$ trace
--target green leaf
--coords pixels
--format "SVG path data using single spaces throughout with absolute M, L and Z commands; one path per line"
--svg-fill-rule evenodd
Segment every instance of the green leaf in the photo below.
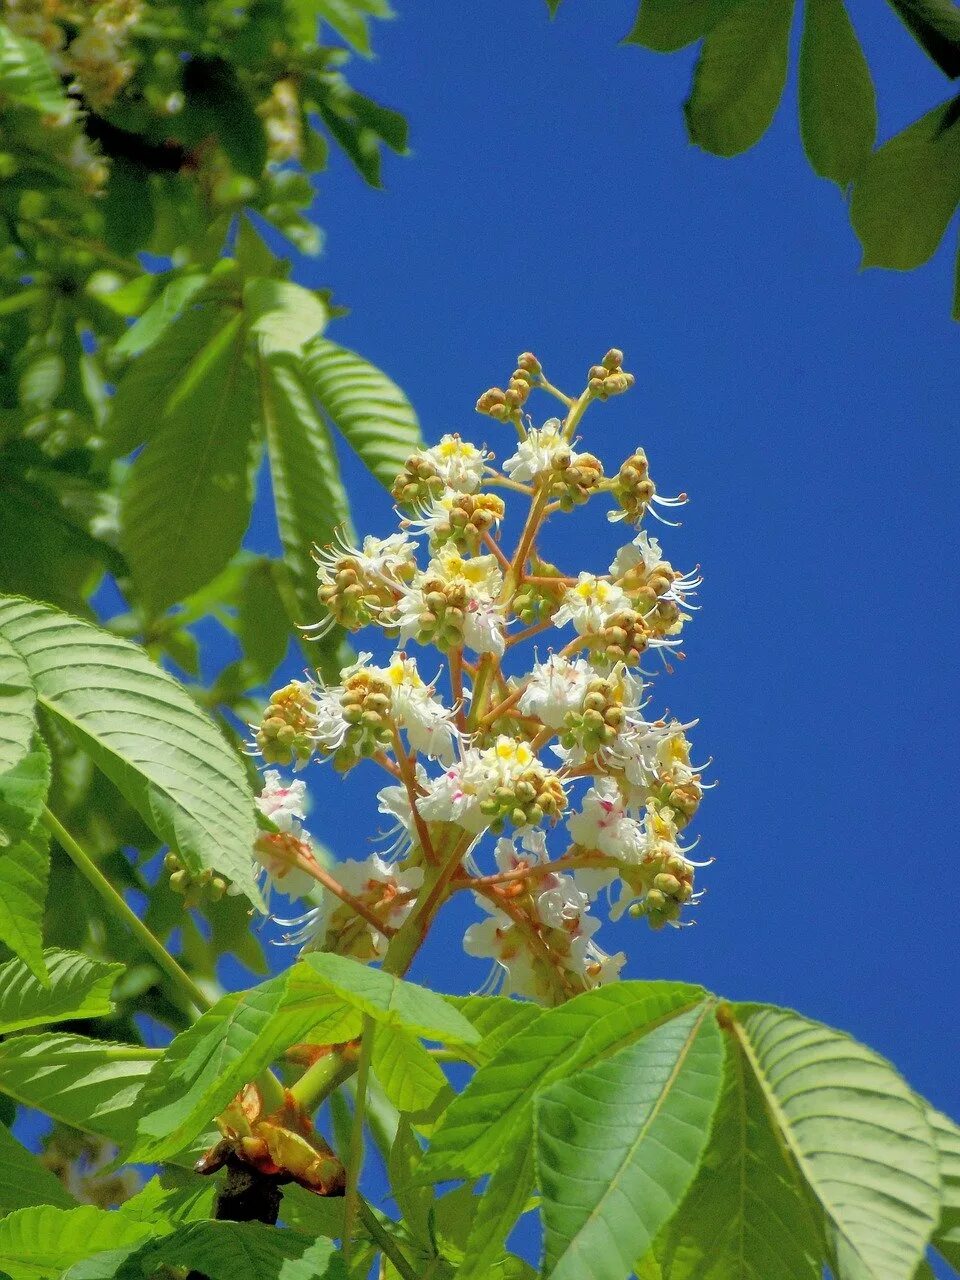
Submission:
M 896 1072 L 878 1056 L 845 1035 L 780 1008 L 737 1006 L 734 1028 L 776 1130 L 822 1212 L 835 1255 L 830 1268 L 842 1280 L 910 1280 L 937 1220 L 940 1195 L 937 1152 L 924 1110 Z
M 316 593 L 316 567 L 310 554 L 312 545 L 329 542 L 338 528 L 343 528 L 347 536 L 352 536 L 348 505 L 329 431 L 316 412 L 300 379 L 299 361 L 280 352 L 269 359 L 260 356 L 261 417 L 266 436 L 278 527 L 291 584 L 295 613 L 290 619 L 291 625 L 307 625 L 316 621 L 319 615 Z
M 661 1270 L 651 1274 L 670 1280 L 820 1280 L 822 1247 L 819 1228 L 806 1202 L 804 1190 L 794 1166 L 785 1159 L 780 1144 L 769 1123 L 762 1094 L 737 1042 L 728 1036 L 723 1088 L 707 1149 L 694 1182 L 656 1248 Z
M 332 28 L 355 49 L 366 56 L 371 54 L 368 17 L 387 18 L 393 16 L 389 5 L 383 0 L 309 0 L 304 6 L 315 24 L 318 17 Z M 314 32 L 310 31 L 307 38 L 312 38 Z
M 923 49 L 945 74 L 952 78 L 960 77 L 960 13 L 952 0 L 889 0 L 891 6 Z
M 43 952 L 46 977 L 41 981 L 21 959 L 11 960 L 0 966 L 0 1035 L 27 1028 L 67 1020 L 109 1016 L 114 1010 L 109 994 L 123 969 L 123 965 L 92 960 L 78 953 L 51 948 Z
M 438 1180 L 482 1175 L 496 1168 L 501 1150 L 509 1143 L 523 1142 L 532 1125 L 532 1102 L 536 1090 L 593 1065 L 651 1032 L 657 1025 L 701 1003 L 706 993 L 701 988 L 675 982 L 625 982 L 581 994 L 564 1005 L 544 1012 L 505 1044 L 492 1060 L 478 1070 L 464 1091 L 451 1103 L 435 1133 L 421 1169 L 422 1176 Z
M 37 735 L 28 753 L 4 773 L 0 773 L 0 849 L 8 841 L 30 833 L 36 825 L 43 810 L 50 787 L 51 775 L 50 753 L 42 739 Z
M 0 1266 L 14 1280 L 51 1280 L 79 1260 L 107 1248 L 113 1249 L 142 1241 L 158 1229 L 153 1224 L 131 1222 L 120 1214 L 86 1205 L 67 1210 L 46 1206 L 24 1209 L 9 1215 L 0 1222 Z
M 148 169 L 134 159 L 120 155 L 111 156 L 108 179 L 101 203 L 104 240 L 109 248 L 121 254 L 134 254 L 150 242 L 155 223 L 155 213 Z
M 21 1035 L 0 1042 L 0 1090 L 18 1102 L 41 1111 L 65 1123 L 116 1142 L 124 1141 L 132 1129 L 137 1112 L 137 1099 L 144 1080 L 155 1063 L 156 1051 L 61 1033 Z
M 938 106 L 876 150 L 856 177 L 851 204 L 851 221 L 863 248 L 862 266 L 910 270 L 923 264 L 933 255 L 960 200 L 960 97 Z
M 877 125 L 876 96 L 868 65 L 842 0 L 806 0 L 805 14 L 799 64 L 799 115 L 801 135 L 807 156 L 815 172 L 846 189 L 874 147 Z
M 207 274 L 192 268 L 181 274 L 176 274 L 162 289 L 159 295 L 112 346 L 113 355 L 125 357 L 139 356 L 161 338 L 166 331 L 205 284 L 208 278 Z
M 560 6 L 561 0 L 546 0 L 547 6 L 549 10 L 551 18 L 554 18 Z
M 326 414 L 361 460 L 385 487 L 390 487 L 409 455 L 419 447 L 422 441 L 415 411 L 398 386 L 383 373 L 358 355 L 325 339 L 311 342 L 305 354 L 304 376 L 308 386 Z
M 32 40 L 17 35 L 0 21 L 0 100 L 6 105 L 26 107 L 45 114 L 58 117 L 68 110 L 69 104 L 60 81 L 53 71 L 44 49 Z
M 246 281 L 243 294 L 244 307 L 249 319 L 249 333 L 258 339 L 262 350 L 268 356 L 276 352 L 301 353 L 305 344 L 325 329 L 328 318 L 327 308 L 317 294 L 292 282 L 265 277 L 255 277 Z
M 457 1271 L 457 1280 L 484 1280 L 500 1272 L 494 1265 L 502 1257 L 506 1240 L 526 1206 L 534 1180 L 534 1158 L 532 1145 L 518 1142 L 494 1172 L 477 1205 L 464 1252 L 464 1261 Z
M 691 140 L 708 152 L 723 156 L 733 156 L 752 147 L 769 127 L 781 98 L 787 75 L 789 37 L 794 0 L 737 0 L 724 10 L 707 35 L 694 73 L 692 92 L 684 107 Z
M 290 974 L 289 999 L 309 997 L 311 991 L 337 996 L 382 1025 L 399 1028 L 425 1038 L 449 1044 L 471 1045 L 479 1041 L 479 1033 L 443 996 L 347 957 L 317 952 L 306 955 Z
M 277 587 L 274 563 L 266 558 L 260 558 L 252 563 L 244 578 L 238 601 L 237 629 L 246 662 L 252 668 L 257 680 L 267 680 L 284 658 L 289 644 L 289 631 L 282 598 Z
M 450 998 L 451 1002 L 475 1027 L 481 1035 L 481 1042 L 471 1051 L 480 1063 L 487 1062 L 516 1034 L 541 1015 L 542 1009 L 534 1003 L 503 996 L 472 996 Z
M 130 567 L 138 595 L 152 615 L 158 613 L 207 584 L 222 571 L 239 548 L 249 522 L 253 493 L 253 424 L 256 412 L 256 393 L 252 373 L 245 360 L 242 316 L 236 316 L 204 350 L 205 363 L 187 388 L 175 395 L 159 428 L 127 472 L 121 498 L 121 548 Z
M 23 660 L 7 639 L 0 633 L 0 773 L 4 773 L 18 763 L 30 749 L 35 731 L 35 708 L 36 698 L 29 672 Z
M 166 327 L 146 351 L 135 360 L 122 378 L 109 404 L 105 434 L 107 444 L 115 454 L 126 454 L 151 436 L 159 427 L 172 396 L 180 385 L 191 380 L 193 367 L 206 368 L 210 361 L 209 344 L 216 352 L 228 314 L 218 306 L 208 303 L 191 307 Z
M 958 238 L 957 256 L 955 262 L 953 299 L 951 316 L 953 320 L 960 321 L 960 238 Z
M 729 6 L 730 0 L 685 0 L 684 4 L 673 0 L 641 0 L 633 27 L 624 42 L 641 45 L 659 52 L 673 52 L 704 37 L 712 27 L 723 10 Z
M 375 1037 L 372 1061 L 373 1070 L 388 1098 L 399 1111 L 410 1114 L 416 1124 L 420 1116 L 432 1118 L 452 1095 L 452 1090 L 441 1068 L 414 1036 L 399 1028 L 382 1026 Z
M 43 921 L 50 869 L 49 842 L 45 831 L 19 837 L 8 846 L 0 849 L 0 940 L 15 953 L 38 981 L 48 981 L 43 958 Z M 5 995 L 0 988 L 0 1004 Z
M 207 866 L 228 876 L 256 905 L 262 902 L 252 869 L 251 851 L 256 832 L 252 798 L 245 771 L 216 728 L 181 687 L 155 665 L 133 644 L 45 605 L 0 596 L 0 633 L 16 650 L 28 668 L 40 704 L 58 726 L 102 770 L 160 839 L 171 845 L 194 873 Z
M 130 1253 L 117 1270 L 103 1274 L 121 1280 L 141 1280 L 154 1274 L 158 1266 L 164 1264 L 199 1271 L 210 1280 L 236 1280 L 239 1276 L 258 1280 L 347 1280 L 347 1270 L 333 1244 L 326 1240 L 317 1240 L 294 1230 L 281 1229 L 257 1222 L 242 1223 L 209 1221 L 191 1223 Z M 80 1280 L 80 1274 L 69 1273 L 63 1280 Z
M 75 1203 L 58 1178 L 16 1140 L 5 1126 L 0 1123 L 0 1213 L 6 1213 L 35 1205 L 51 1205 L 67 1209 Z
M 203 1131 L 240 1090 L 284 1050 L 315 1031 L 324 1043 L 338 1043 L 356 1032 L 356 1021 L 341 1000 L 334 998 L 305 1000 L 295 997 L 288 1005 L 284 1004 L 291 971 L 249 990 L 228 994 L 172 1042 L 150 1076 L 142 1096 L 142 1113 L 135 1146 L 128 1159 L 146 1163 L 175 1155 Z
M 237 173 L 254 180 L 260 178 L 268 157 L 266 134 L 264 124 L 239 79 L 236 68 L 224 58 L 209 54 L 193 55 L 184 67 L 183 84 L 187 99 L 186 120 L 194 124 L 199 135 L 212 134 Z
M 722 1045 L 711 1002 L 706 1000 L 601 1062 L 544 1088 L 537 1097 L 535 1127 L 537 1178 L 541 1190 L 545 1240 L 544 1275 L 560 1280 L 622 1280 L 649 1248 L 661 1227 L 671 1216 L 693 1178 L 706 1144 L 722 1078 Z
M 939 1221 L 933 1235 L 932 1243 L 954 1269 L 960 1271 L 960 1129 L 946 1116 L 930 1107 L 926 1107 L 926 1116 L 937 1146 L 942 1190 L 942 1199 Z

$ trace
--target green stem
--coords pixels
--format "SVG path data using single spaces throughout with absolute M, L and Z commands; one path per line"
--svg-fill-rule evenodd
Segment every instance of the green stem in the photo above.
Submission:
M 289 1092 L 302 1109 L 309 1111 L 315 1109 L 337 1088 L 353 1074 L 357 1067 L 357 1051 L 335 1050 L 321 1058 L 305 1071 L 298 1081 L 290 1087 Z
M 375 1030 L 374 1020 L 368 1015 L 364 1015 L 361 1037 L 361 1048 L 357 1068 L 356 1096 L 352 1129 L 346 1167 L 346 1183 L 344 1209 L 344 1222 L 342 1243 L 344 1259 L 348 1266 L 353 1252 L 356 1223 L 360 1205 L 359 1180 L 363 1156 L 363 1137 L 365 1101 Z
M 403 1280 L 419 1280 L 418 1274 L 409 1261 L 400 1251 L 395 1242 L 383 1228 L 370 1206 L 361 1198 L 359 1202 L 359 1213 L 362 1224 L 381 1251 L 391 1262 Z
M 49 809 L 45 805 L 41 817 L 41 822 L 58 842 L 80 872 L 97 891 L 113 914 L 129 928 L 144 948 L 185 997 L 201 1011 L 207 1011 L 213 1003 L 182 968 L 126 902 L 89 856 Z

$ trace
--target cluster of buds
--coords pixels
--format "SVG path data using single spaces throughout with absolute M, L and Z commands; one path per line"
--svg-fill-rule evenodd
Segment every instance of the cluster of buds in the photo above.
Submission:
M 169 876 L 169 884 L 172 891 L 183 898 L 185 908 L 192 908 L 198 906 L 205 900 L 213 902 L 219 901 L 227 890 L 227 882 L 207 867 L 195 874 L 185 866 L 177 854 L 171 850 L 164 859 L 164 868 Z
M 78 88 L 92 107 L 99 110 L 110 105 L 132 77 L 137 65 L 128 49 L 128 37 L 143 13 L 139 0 L 99 0 L 101 2 L 83 6 L 83 27 L 66 48 L 63 58 L 64 69 L 75 77 Z
M 268 97 L 257 107 L 257 113 L 263 121 L 267 139 L 268 159 L 275 164 L 300 159 L 303 146 L 303 120 L 296 85 L 291 79 L 283 78 L 275 82 Z
M 627 392 L 635 383 L 635 376 L 623 370 L 623 353 L 617 349 L 610 349 L 599 364 L 590 367 L 588 374 L 588 386 L 593 395 L 600 400 L 606 400 L 611 396 Z
M 498 387 L 493 387 L 484 392 L 479 398 L 476 404 L 476 411 L 502 422 L 508 422 L 518 417 L 533 388 L 539 385 L 542 374 L 540 363 L 532 353 L 526 352 L 519 356 L 516 369 L 512 373 L 505 390 Z
M 392 490 L 401 512 L 400 532 L 317 551 L 319 597 L 327 615 L 316 627 L 373 625 L 397 648 L 378 666 L 366 652 L 333 683 L 293 682 L 273 696 L 253 742 L 267 763 L 301 766 L 314 756 L 344 773 L 366 763 L 387 772 L 378 807 L 392 822 L 387 851 L 312 875 L 310 842 L 302 828 L 303 783 L 285 784 L 271 771 L 259 805 L 271 828 L 260 836 L 255 854 L 273 886 L 289 896 L 312 891 L 309 911 L 281 922 L 291 943 L 346 954 L 403 972 L 445 901 L 462 890 L 471 890 L 485 917 L 466 931 L 465 949 L 491 959 L 506 990 L 552 1003 L 617 977 L 625 957 L 605 953 L 595 939 L 601 922 L 591 909 L 603 890 L 612 914 L 677 926 L 693 902 L 695 867 L 680 837 L 698 809 L 704 789 L 701 768 L 692 764 L 686 723 L 648 719 L 649 659 L 676 651 L 700 577 L 675 570 L 643 528 L 617 552 L 607 571 L 568 573 L 541 558 L 536 545 L 544 521 L 603 493 L 617 502 L 608 519 L 639 525 L 657 504 L 679 505 L 656 494 L 643 451 L 637 448 L 609 481 L 598 458 L 574 448 L 584 410 L 633 384 L 616 350 L 592 368 L 585 391 L 573 398 L 551 386 L 534 356 L 522 355 L 508 392 L 487 392 L 479 407 L 513 422 L 519 440 L 497 470 L 488 451 L 452 434 L 408 458 Z M 519 492 L 529 508 L 513 552 L 501 546 L 505 500 L 496 489 Z M 518 412 L 534 386 L 561 399 L 566 415 L 535 426 Z M 559 638 L 546 655 L 517 664 L 521 644 L 551 627 Z M 424 681 L 407 647 L 413 644 L 437 650 L 440 674 Z M 493 845 L 493 871 L 482 866 L 488 841 Z M 551 829 L 561 848 L 547 851 Z
M 313 753 L 317 722 L 317 709 L 312 687 L 308 682 L 293 681 L 273 693 L 256 732 L 256 748 L 263 760 L 268 764 L 300 767 L 308 761 Z

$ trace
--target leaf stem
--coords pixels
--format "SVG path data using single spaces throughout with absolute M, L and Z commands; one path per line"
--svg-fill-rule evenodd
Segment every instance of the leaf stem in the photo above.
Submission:
M 350 1077 L 357 1068 L 358 1049 L 354 1041 L 347 1045 L 334 1049 L 309 1067 L 288 1091 L 302 1109 L 310 1111 L 319 1106 L 330 1094 Z
M 100 895 L 112 913 L 128 927 L 144 948 L 187 999 L 202 1012 L 212 1007 L 213 1002 L 196 984 L 137 915 L 89 856 L 49 809 L 45 805 L 40 820 L 60 845 L 77 868 Z
M 359 1201 L 359 1214 L 362 1224 L 381 1251 L 391 1262 L 403 1280 L 419 1280 L 419 1275 L 407 1258 L 401 1253 L 395 1242 L 383 1228 L 369 1204 L 361 1197 Z
M 363 1136 L 366 1093 L 375 1032 L 375 1023 L 371 1015 L 364 1015 L 359 1059 L 357 1065 L 356 1095 L 354 1113 L 346 1164 L 346 1183 L 344 1209 L 344 1222 L 342 1242 L 345 1263 L 349 1266 L 355 1242 L 356 1225 L 360 1207 L 359 1180 L 363 1156 Z

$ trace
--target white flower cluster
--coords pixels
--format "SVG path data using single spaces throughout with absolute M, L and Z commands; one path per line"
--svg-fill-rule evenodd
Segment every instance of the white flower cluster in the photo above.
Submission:
M 299 767 L 317 755 L 344 773 L 366 760 L 390 775 L 377 800 L 393 825 L 388 852 L 312 875 L 304 851 L 302 782 L 283 785 L 271 769 L 258 805 L 273 828 L 259 840 L 256 853 L 275 887 L 294 896 L 323 882 L 323 905 L 285 923 L 296 942 L 386 963 L 402 973 L 443 903 L 467 889 L 484 915 L 464 934 L 467 953 L 492 959 L 506 991 L 553 1003 L 617 977 L 626 957 L 606 954 L 595 940 L 601 921 L 590 909 L 602 895 L 614 919 L 626 912 L 657 927 L 677 923 L 693 901 L 695 867 L 680 839 L 702 798 L 701 768 L 691 763 L 687 724 L 647 717 L 649 685 L 645 654 L 677 648 L 700 578 L 674 570 L 644 530 L 618 550 L 607 572 L 566 573 L 539 558 L 536 539 L 545 520 L 601 492 L 614 499 L 614 516 L 639 524 L 659 499 L 640 449 L 608 480 L 597 457 L 574 451 L 577 427 L 587 405 L 633 385 L 618 352 L 610 352 L 576 400 L 553 390 L 533 356 L 522 356 L 510 387 L 543 388 L 563 398 L 567 415 L 534 428 L 512 403 L 528 392 L 486 392 L 477 406 L 517 428 L 518 446 L 497 470 L 491 452 L 452 435 L 410 457 L 392 489 L 403 519 L 398 533 L 317 551 L 319 597 L 327 617 L 317 626 L 378 627 L 399 646 L 382 666 L 363 652 L 334 685 L 296 681 L 274 694 L 256 734 L 256 747 L 268 763 Z M 513 553 L 501 546 L 502 497 L 520 494 L 530 507 Z M 512 660 L 529 634 L 557 630 L 557 643 L 526 666 Z M 426 682 L 408 650 L 413 644 L 437 650 L 442 670 Z M 550 827 L 567 837 L 550 856 L 546 841 Z

